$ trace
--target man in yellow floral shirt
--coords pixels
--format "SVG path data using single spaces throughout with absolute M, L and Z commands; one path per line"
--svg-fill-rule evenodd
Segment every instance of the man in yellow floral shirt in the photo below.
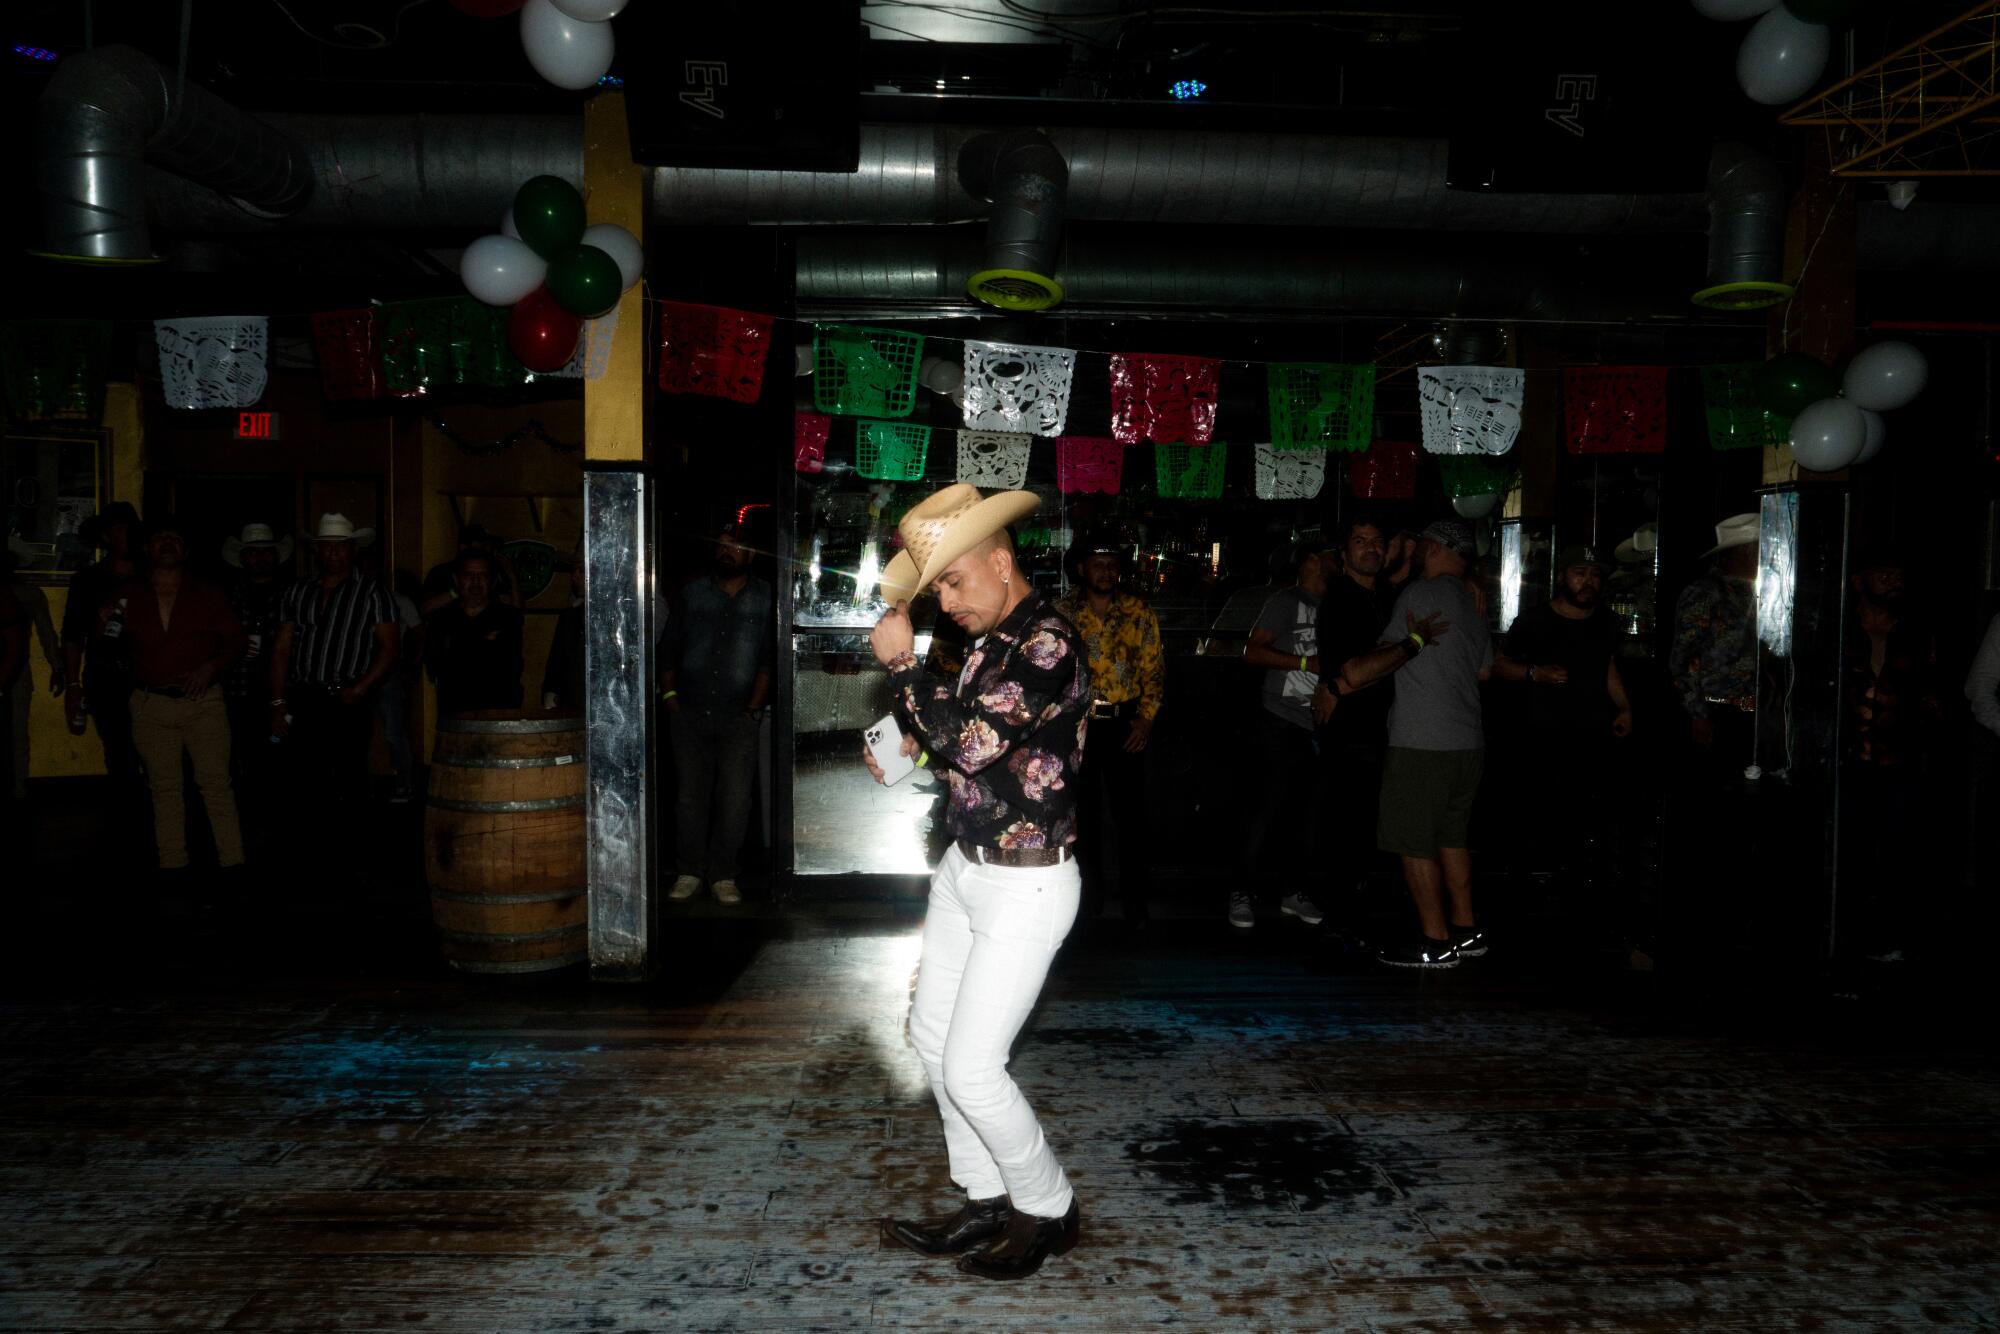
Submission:
M 1095 920 L 1102 911 L 1107 873 L 1113 867 L 1127 923 L 1137 930 L 1145 923 L 1151 873 L 1145 755 L 1153 726 L 1163 702 L 1165 674 L 1158 617 L 1141 599 L 1121 589 L 1125 544 L 1114 530 L 1102 530 L 1089 534 L 1071 550 L 1080 582 L 1056 604 L 1077 630 L 1087 650 L 1093 695 L 1078 805 L 1080 865 L 1083 875 L 1083 921 Z

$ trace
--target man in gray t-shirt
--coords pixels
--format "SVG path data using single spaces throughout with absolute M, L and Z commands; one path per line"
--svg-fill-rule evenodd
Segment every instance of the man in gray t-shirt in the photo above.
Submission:
M 1494 661 L 1489 631 L 1477 600 L 1462 575 L 1445 574 L 1415 580 L 1400 594 L 1379 641 L 1389 645 L 1407 637 L 1411 624 L 1436 615 L 1452 628 L 1399 669 L 1393 677 L 1394 700 L 1389 719 L 1389 745 L 1394 748 L 1452 752 L 1481 750 L 1484 742 L 1479 684 Z
M 1399 856 L 1419 916 L 1422 936 L 1410 945 L 1383 950 L 1382 961 L 1395 966 L 1446 968 L 1487 951 L 1472 912 L 1469 825 L 1481 775 L 1484 744 L 1479 685 L 1490 673 L 1494 657 L 1485 617 L 1467 577 L 1474 541 L 1467 525 L 1449 520 L 1432 524 L 1419 538 L 1419 578 L 1401 593 L 1377 649 L 1347 662 L 1340 673 L 1344 687 L 1355 691 L 1394 673 L 1394 691 L 1378 821 L 1378 846 Z M 1446 915 L 1444 892 L 1450 892 L 1450 916 Z
M 1314 926 L 1323 918 L 1304 886 L 1311 869 L 1312 831 L 1319 819 L 1317 786 L 1320 773 L 1314 742 L 1313 693 L 1320 667 L 1317 632 L 1318 605 L 1326 589 L 1326 573 L 1318 558 L 1299 547 L 1286 551 L 1280 574 L 1292 576 L 1290 584 L 1271 594 L 1260 613 L 1245 648 L 1245 663 L 1259 674 L 1261 711 L 1254 730 L 1257 794 L 1249 820 L 1243 867 L 1250 874 L 1233 882 L 1227 919 L 1236 929 L 1254 927 L 1257 914 L 1251 890 L 1252 877 L 1261 871 L 1280 882 L 1279 911 Z

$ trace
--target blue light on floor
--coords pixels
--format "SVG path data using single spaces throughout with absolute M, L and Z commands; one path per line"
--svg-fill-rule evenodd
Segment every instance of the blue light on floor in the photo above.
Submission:
M 1208 85 L 1196 79 L 1176 81 L 1170 88 L 1170 93 L 1176 100 L 1191 100 L 1199 98 L 1207 89 Z

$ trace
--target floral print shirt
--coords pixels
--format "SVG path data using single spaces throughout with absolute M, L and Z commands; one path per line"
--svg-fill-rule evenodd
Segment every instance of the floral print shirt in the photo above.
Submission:
M 1711 699 L 1747 699 L 1755 694 L 1756 629 L 1753 585 L 1748 580 L 1732 578 L 1713 570 L 1683 590 L 1678 603 L 1676 630 L 1670 653 L 1669 670 L 1686 712 L 1695 719 L 1708 717 Z
M 955 687 L 918 665 L 891 672 L 899 712 L 931 754 L 943 762 L 949 793 L 945 821 L 952 837 L 999 849 L 1039 849 L 1068 845 L 1075 840 L 1077 783 L 1092 692 L 1089 667 L 1077 630 L 1038 593 L 1030 593 L 1003 622 L 971 648 Z
M 1096 698 L 1115 704 L 1138 700 L 1138 716 L 1150 720 L 1157 716 L 1163 702 L 1165 673 L 1159 623 L 1156 614 L 1136 596 L 1115 593 L 1107 615 L 1100 617 L 1092 608 L 1088 593 L 1080 586 L 1055 603 L 1057 610 L 1072 622 L 1085 645 Z

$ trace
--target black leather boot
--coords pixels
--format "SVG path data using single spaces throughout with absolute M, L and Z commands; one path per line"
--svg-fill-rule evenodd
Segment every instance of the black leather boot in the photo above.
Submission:
M 964 1256 L 957 1265 L 961 1272 L 991 1280 L 1016 1280 L 1035 1274 L 1048 1256 L 1065 1254 L 1077 1244 L 1080 1231 L 1080 1211 L 1074 1199 L 1069 1209 L 1061 1218 L 1044 1218 L 1016 1211 L 998 1238 L 987 1245 Z
M 961 1253 L 1001 1233 L 1013 1215 L 1009 1198 L 1004 1195 L 982 1200 L 969 1200 L 954 1214 L 944 1218 L 925 1220 L 885 1220 L 881 1228 L 885 1238 L 926 1255 L 939 1256 Z

